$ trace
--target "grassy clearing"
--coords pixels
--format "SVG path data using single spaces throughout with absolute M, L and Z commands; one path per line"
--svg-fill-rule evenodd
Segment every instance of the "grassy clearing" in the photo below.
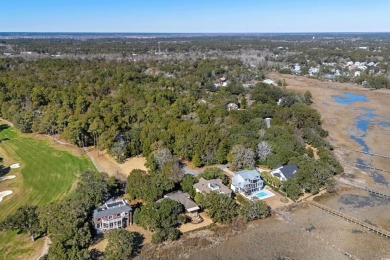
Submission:
M 33 259 L 40 255 L 41 251 L 44 241 L 43 239 L 36 240 L 35 242 L 32 242 L 29 236 L 25 234 L 19 234 L 15 231 L 11 232 L 0 232 L 0 259 Z
M 19 161 L 21 168 L 10 170 L 9 175 L 16 175 L 15 179 L 0 182 L 0 191 L 11 190 L 15 193 L 4 198 L 0 205 L 0 221 L 4 219 L 22 205 L 28 204 L 43 205 L 64 198 L 71 190 L 77 179 L 77 174 L 81 171 L 88 169 L 96 169 L 87 156 L 76 156 L 66 151 L 61 151 L 49 146 L 47 141 L 37 140 L 26 135 L 20 133 L 13 128 L 0 125 L 0 146 L 0 156 L 4 158 L 3 165 L 8 166 Z M 30 259 L 32 255 L 40 254 L 43 243 L 42 239 L 32 242 L 27 234 L 17 234 L 14 232 L 0 232 L 0 259 Z

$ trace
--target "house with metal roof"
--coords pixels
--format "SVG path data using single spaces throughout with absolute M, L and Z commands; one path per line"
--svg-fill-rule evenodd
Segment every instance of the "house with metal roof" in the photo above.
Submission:
M 257 170 L 241 170 L 243 171 L 239 171 L 233 176 L 232 181 L 231 188 L 234 192 L 239 193 L 240 193 L 245 196 L 248 197 L 261 190 L 262 189 L 264 184 L 262 178 L 261 180 L 260 175 Z
M 193 186 L 196 192 L 203 193 L 217 192 L 231 196 L 232 192 L 228 187 L 223 184 L 221 179 L 217 179 L 207 180 L 203 178 L 200 178 L 198 183 L 195 183 Z
M 108 230 L 122 228 L 132 224 L 132 209 L 129 203 L 125 200 L 117 200 L 115 201 L 108 201 L 93 211 L 93 224 L 95 229 L 97 233 L 103 233 Z
M 285 181 L 288 179 L 289 179 L 293 178 L 298 170 L 297 166 L 294 164 L 287 164 L 289 165 L 280 166 L 276 166 L 278 167 L 271 171 L 271 175 L 275 177 L 279 178 L 280 181 Z

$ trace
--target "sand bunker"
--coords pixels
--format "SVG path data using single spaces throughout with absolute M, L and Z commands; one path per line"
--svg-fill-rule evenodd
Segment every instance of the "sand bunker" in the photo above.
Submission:
M 5 190 L 7 191 L 0 192 L 0 203 L 2 201 L 4 197 L 9 195 L 13 193 L 13 191 L 9 190 Z
M 13 175 L 8 175 L 10 176 L 0 177 L 0 181 L 9 180 L 9 179 L 13 179 L 17 176 Z
M 10 168 L 13 169 L 20 168 L 20 163 L 17 163 L 10 165 Z

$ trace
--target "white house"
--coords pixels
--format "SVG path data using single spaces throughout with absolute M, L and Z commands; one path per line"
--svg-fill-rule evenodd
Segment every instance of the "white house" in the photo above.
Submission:
M 319 67 L 311 67 L 308 72 L 309 72 L 309 75 L 312 76 L 313 76 L 319 72 Z
M 232 181 L 231 188 L 234 192 L 239 193 L 240 193 L 245 196 L 250 196 L 259 191 L 263 188 L 263 181 L 260 177 L 259 173 L 255 170 L 243 170 L 238 172 L 233 176 Z
M 280 166 L 271 171 L 271 175 L 278 178 L 281 181 L 286 181 L 286 180 L 294 177 L 298 169 L 296 165 L 294 164 L 287 164 L 289 165 Z
M 228 111 L 233 110 L 238 110 L 239 108 L 237 104 L 233 103 L 229 103 L 227 106 Z
M 268 117 L 266 118 L 264 118 L 265 124 L 266 122 L 266 126 L 268 129 L 269 127 L 270 129 L 271 123 L 272 118 Z
M 275 85 L 275 81 L 270 79 L 266 79 L 262 81 L 264 82 L 263 83 L 271 85 Z
M 294 66 L 294 70 L 295 74 L 301 74 L 301 67 L 299 63 L 296 63 Z

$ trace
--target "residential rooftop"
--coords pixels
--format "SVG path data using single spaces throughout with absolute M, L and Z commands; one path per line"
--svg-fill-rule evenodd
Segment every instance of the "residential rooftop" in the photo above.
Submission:
M 204 193 L 208 193 L 214 191 L 215 191 L 229 195 L 231 195 L 232 191 L 226 186 L 223 184 L 221 179 L 217 179 L 207 180 L 203 178 L 200 178 L 198 183 L 194 184 L 193 187 L 198 191 Z
M 190 212 L 192 211 L 199 210 L 200 209 L 198 205 L 191 199 L 189 194 L 181 191 L 174 191 L 176 192 L 169 193 L 165 195 L 163 199 L 158 200 L 158 202 L 166 198 L 176 201 L 182 204 L 186 210 L 186 211 Z
M 93 214 L 93 218 L 97 218 L 96 219 L 108 216 L 119 214 L 123 212 L 127 212 L 131 211 L 131 207 L 129 203 L 125 200 L 118 200 L 114 201 L 108 201 L 104 204 L 100 206 L 100 207 L 94 210 Z

